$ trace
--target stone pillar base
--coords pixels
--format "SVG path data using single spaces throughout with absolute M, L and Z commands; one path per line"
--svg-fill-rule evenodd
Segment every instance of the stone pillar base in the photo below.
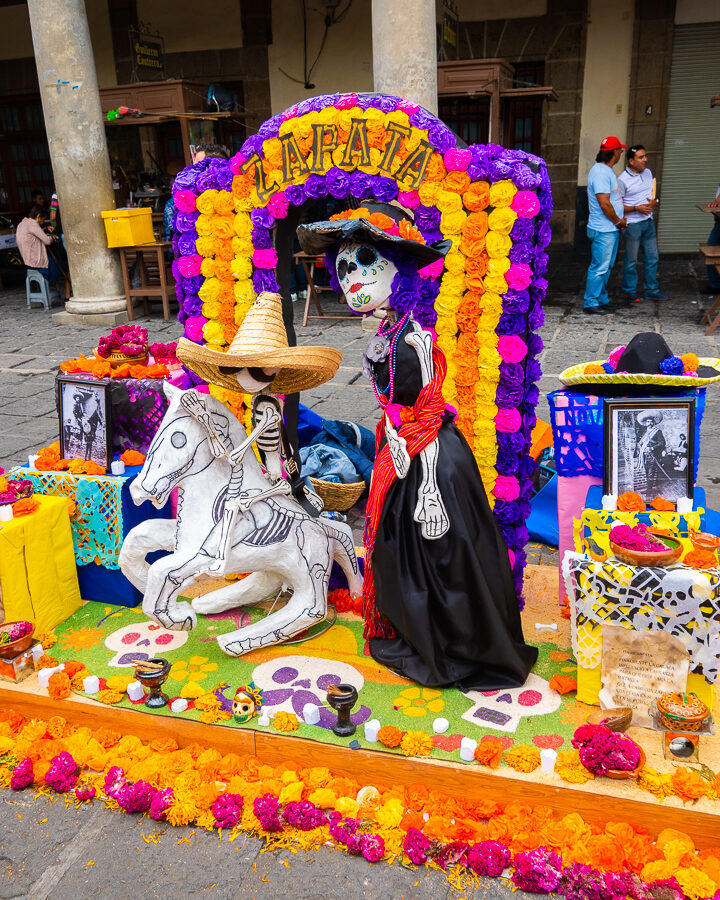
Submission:
M 65 309 L 52 315 L 53 324 L 62 325 L 85 325 L 114 326 L 128 322 L 127 305 L 124 297 L 110 297 L 106 298 L 70 299 L 65 305 Z

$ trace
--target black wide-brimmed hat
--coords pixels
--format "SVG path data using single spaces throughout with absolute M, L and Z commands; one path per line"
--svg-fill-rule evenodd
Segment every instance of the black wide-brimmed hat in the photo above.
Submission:
M 387 203 L 363 202 L 359 208 L 338 214 L 330 220 L 301 225 L 297 229 L 298 239 L 303 250 L 307 253 L 318 255 L 330 250 L 340 244 L 352 241 L 376 244 L 385 243 L 398 248 L 416 259 L 424 266 L 443 258 L 452 246 L 451 241 L 442 241 L 429 246 L 414 228 L 411 216 L 401 208 Z M 377 225 L 376 213 L 393 220 L 400 233 L 395 234 Z M 413 238 L 402 236 L 406 234 L 413 234 Z M 399 231 L 402 222 L 408 223 Z M 368 216 L 359 214 L 366 211 Z
M 673 354 L 663 336 L 654 332 L 637 333 L 615 359 L 615 353 L 607 360 L 597 360 L 572 366 L 563 371 L 559 377 L 563 384 L 569 387 L 582 386 L 589 392 L 603 395 L 618 394 L 668 393 L 680 389 L 690 389 L 707 386 L 720 380 L 720 359 L 699 357 L 693 374 L 689 374 L 687 368 L 687 353 L 681 357 Z

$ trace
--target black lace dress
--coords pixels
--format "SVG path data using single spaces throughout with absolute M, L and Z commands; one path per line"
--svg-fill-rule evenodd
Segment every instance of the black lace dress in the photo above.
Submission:
M 413 517 L 422 480 L 422 466 L 419 454 L 412 459 L 407 476 L 394 482 L 385 498 L 372 557 L 377 609 L 392 624 L 398 636 L 390 639 L 370 638 L 369 648 L 373 658 L 404 676 L 426 686 L 458 686 L 463 689 L 489 690 L 522 686 L 537 658 L 537 648 L 525 644 L 506 546 L 490 508 L 473 454 L 448 412 L 438 433 L 437 483 L 451 527 L 440 539 L 426 540 Z M 396 344 L 393 402 L 406 406 L 414 404 L 423 386 L 417 351 L 405 342 L 403 333 Z M 376 362 L 369 360 L 376 389 L 388 395 L 390 357 Z

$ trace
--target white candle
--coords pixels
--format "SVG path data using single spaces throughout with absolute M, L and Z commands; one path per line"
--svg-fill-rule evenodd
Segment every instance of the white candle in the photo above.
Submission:
M 377 736 L 381 726 L 380 722 L 376 719 L 372 719 L 365 723 L 364 728 L 365 740 L 372 743 L 379 741 Z
M 685 514 L 692 512 L 693 506 L 693 502 L 691 498 L 686 497 L 678 498 L 676 505 L 676 509 L 678 513 Z
M 446 718 L 438 717 L 433 722 L 433 729 L 434 733 L 439 734 L 445 733 L 449 728 L 450 723 Z
M 618 494 L 609 494 L 607 495 L 603 495 L 602 500 L 602 509 L 605 511 L 613 511 L 617 510 L 617 504 Z
M 99 682 L 99 677 L 91 675 L 83 679 L 83 689 L 86 694 L 95 694 L 99 692 L 100 687 Z
M 320 721 L 320 709 L 316 704 L 310 703 L 304 704 L 302 716 L 304 723 L 310 725 L 317 725 Z
M 4 504 L 0 506 L 0 521 L 5 522 L 13 520 L 13 510 L 12 505 L 8 504 Z
M 144 696 L 145 691 L 142 684 L 137 681 L 132 681 L 127 688 L 127 694 L 129 699 L 134 702 L 141 700 Z
M 38 455 L 32 455 L 28 456 L 28 467 L 32 469 L 34 469 Z
M 258 718 L 257 725 L 264 727 L 268 727 L 270 724 L 270 717 L 268 713 L 263 712 Z
M 41 687 L 47 688 L 51 676 L 56 673 L 64 670 L 64 664 L 54 667 L 43 668 L 38 671 L 38 682 Z
M 461 741 L 460 752 L 461 759 L 465 761 L 472 761 L 474 758 L 475 751 L 477 747 L 477 741 L 468 737 L 463 737 Z
M 176 698 L 171 702 L 170 707 L 171 711 L 175 713 L 181 713 L 187 710 L 188 706 L 188 701 L 183 698 Z
M 549 747 L 545 749 L 541 750 L 541 769 L 545 772 L 553 772 L 557 758 L 557 752 Z
M 31 650 L 31 654 L 35 665 L 37 661 L 44 652 L 43 647 L 38 643 L 33 646 Z
M 114 460 L 111 464 L 111 474 L 116 475 L 121 475 L 125 473 L 125 464 L 120 460 Z

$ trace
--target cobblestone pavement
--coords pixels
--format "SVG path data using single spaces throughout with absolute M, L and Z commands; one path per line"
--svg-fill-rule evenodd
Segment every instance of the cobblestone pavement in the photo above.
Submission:
M 252 838 L 231 844 L 212 835 L 187 829 L 169 829 L 95 806 L 65 811 L 64 804 L 0 791 L 0 898 L 71 900 L 95 897 L 163 897 L 274 898 L 285 895 L 295 898 L 380 898 L 420 900 L 476 896 L 489 899 L 510 897 L 511 890 L 501 882 L 486 881 L 476 890 L 458 895 L 439 872 L 417 872 L 397 866 L 373 865 L 324 848 L 316 853 L 261 852 L 262 843 Z M 720 356 L 719 336 L 705 337 L 697 319 L 709 298 L 699 292 L 705 275 L 699 263 L 685 259 L 660 262 L 660 284 L 673 299 L 661 304 L 645 302 L 604 318 L 584 316 L 581 310 L 584 267 L 567 255 L 554 255 L 543 335 L 545 344 L 539 415 L 547 420 L 545 393 L 560 387 L 556 375 L 571 363 L 604 357 L 615 345 L 626 342 L 637 331 L 654 330 L 663 334 L 674 351 Z M 0 465 L 23 462 L 29 453 L 58 438 L 53 386 L 55 369 L 61 361 L 80 352 L 90 353 L 105 328 L 54 327 L 47 311 L 26 311 L 22 290 L 0 292 Z M 334 381 L 302 396 L 303 402 L 325 417 L 351 419 L 373 429 L 377 416 L 375 398 L 360 372 L 360 360 L 368 338 L 358 321 L 314 321 L 297 329 L 300 343 L 327 343 L 344 351 L 343 365 Z M 711 387 L 703 429 L 699 483 L 706 488 L 711 507 L 720 503 L 720 408 Z M 172 340 L 180 334 L 178 323 L 155 316 L 140 319 L 155 340 Z M 533 561 L 557 562 L 551 552 L 535 547 Z M 158 844 L 144 842 L 142 832 L 158 834 Z

